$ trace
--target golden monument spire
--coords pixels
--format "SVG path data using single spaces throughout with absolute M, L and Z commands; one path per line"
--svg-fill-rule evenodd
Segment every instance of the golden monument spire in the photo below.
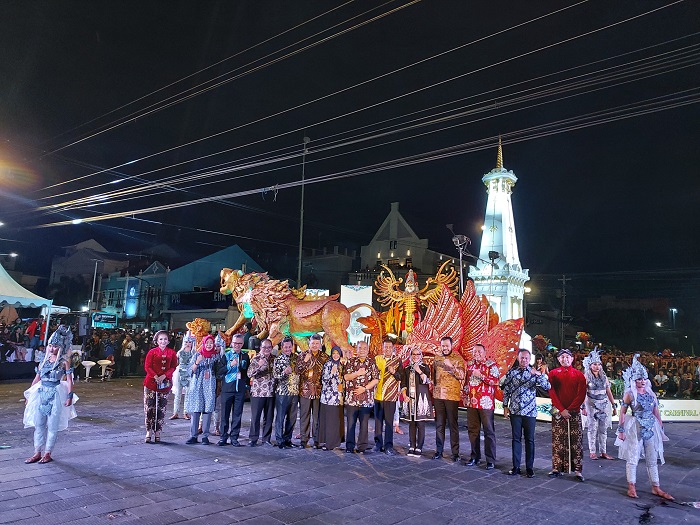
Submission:
M 499 134 L 498 143 L 497 158 L 496 169 L 503 169 L 503 163 L 502 144 L 501 137 Z

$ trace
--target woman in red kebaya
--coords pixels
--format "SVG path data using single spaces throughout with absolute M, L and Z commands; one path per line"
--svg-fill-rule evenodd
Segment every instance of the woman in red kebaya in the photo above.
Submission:
M 162 330 L 155 332 L 153 340 L 156 346 L 147 353 L 144 364 L 146 375 L 144 382 L 144 405 L 146 432 L 145 443 L 151 443 L 152 437 L 156 443 L 160 442 L 160 433 L 164 424 L 166 406 L 169 394 L 172 387 L 172 377 L 178 365 L 178 360 L 175 351 L 168 347 L 169 337 L 167 331 Z

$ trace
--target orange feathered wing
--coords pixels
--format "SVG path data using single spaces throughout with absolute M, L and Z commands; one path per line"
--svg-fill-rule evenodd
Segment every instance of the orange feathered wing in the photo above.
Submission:
M 424 318 L 407 337 L 406 345 L 420 348 L 426 357 L 432 357 L 438 352 L 441 338 L 448 336 L 452 338 L 454 347 L 458 348 L 461 343 L 463 333 L 460 304 L 455 300 L 448 286 L 443 285 L 437 303 L 430 305 Z
M 484 346 L 486 347 L 489 358 L 495 361 L 503 377 L 516 360 L 518 350 L 523 328 L 523 318 L 504 321 L 500 323 L 487 333 L 483 342 Z M 499 400 L 502 400 L 502 393 L 499 388 L 496 395 Z

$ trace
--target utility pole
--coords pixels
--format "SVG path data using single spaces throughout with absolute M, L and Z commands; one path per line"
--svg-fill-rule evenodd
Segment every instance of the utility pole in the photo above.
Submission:
M 571 278 L 567 278 L 565 274 L 563 274 L 562 279 L 558 279 L 562 284 L 562 304 L 561 308 L 560 337 L 560 348 L 564 348 L 564 329 L 566 305 L 566 282 L 571 280 Z
M 310 141 L 309 136 L 304 136 L 303 141 L 302 171 L 301 184 L 300 222 L 299 242 L 298 259 L 297 288 L 301 287 L 302 267 L 303 243 L 304 213 L 304 194 L 305 186 L 304 188 L 305 176 L 305 161 L 308 150 L 307 146 Z

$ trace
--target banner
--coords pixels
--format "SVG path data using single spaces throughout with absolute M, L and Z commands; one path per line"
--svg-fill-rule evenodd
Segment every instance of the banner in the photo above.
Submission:
M 696 422 L 700 421 L 700 400 L 659 399 L 659 409 L 662 421 L 666 422 L 675 421 L 682 422 L 680 421 Z M 551 421 L 551 410 L 552 406 L 551 399 L 547 398 L 537 397 L 537 421 Z M 503 415 L 503 405 L 501 401 L 496 400 L 495 405 L 495 414 Z M 618 415 L 612 417 L 613 422 L 618 422 Z M 619 409 L 620 401 L 617 399 L 619 414 Z

